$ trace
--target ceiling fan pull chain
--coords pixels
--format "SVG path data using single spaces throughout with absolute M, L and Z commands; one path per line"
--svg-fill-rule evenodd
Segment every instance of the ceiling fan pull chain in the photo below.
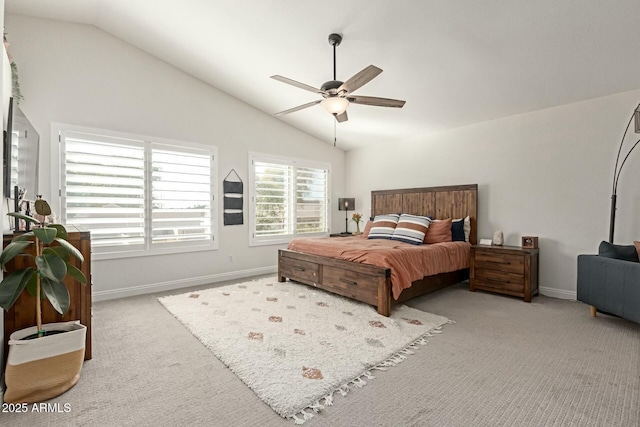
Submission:
M 334 121 L 333 124 L 334 122 L 334 146 L 335 148 L 337 144 L 336 129 L 336 123 L 338 122 Z

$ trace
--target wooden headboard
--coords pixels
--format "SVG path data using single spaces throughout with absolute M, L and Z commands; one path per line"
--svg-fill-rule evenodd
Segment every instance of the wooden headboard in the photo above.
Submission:
M 387 190 L 371 191 L 371 216 L 402 212 L 408 214 L 429 216 L 434 219 L 459 218 L 470 217 L 471 229 L 469 240 L 471 244 L 477 244 L 477 184 L 468 185 L 443 186 L 393 190 Z

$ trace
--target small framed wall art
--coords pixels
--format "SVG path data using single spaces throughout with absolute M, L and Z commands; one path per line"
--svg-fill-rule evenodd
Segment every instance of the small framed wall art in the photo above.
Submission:
M 538 248 L 538 237 L 536 236 L 522 236 L 522 248 L 530 249 L 534 249 Z

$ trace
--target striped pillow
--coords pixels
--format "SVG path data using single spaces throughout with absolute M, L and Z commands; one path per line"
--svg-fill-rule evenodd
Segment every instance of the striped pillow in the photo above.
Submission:
M 364 228 L 363 235 L 364 238 L 368 238 L 370 232 L 373 225 L 373 221 L 367 221 Z
M 396 214 L 391 214 L 387 215 L 378 215 L 374 218 L 373 223 L 367 238 L 370 239 L 391 239 L 393 235 L 400 216 Z
M 402 214 L 391 239 L 416 245 L 422 245 L 430 224 L 430 220 L 428 217 L 418 216 L 406 214 Z

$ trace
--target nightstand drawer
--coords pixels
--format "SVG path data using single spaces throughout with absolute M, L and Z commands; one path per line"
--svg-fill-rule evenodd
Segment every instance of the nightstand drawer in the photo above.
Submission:
M 519 255 L 504 254 L 481 251 L 476 251 L 475 258 L 475 267 L 479 269 L 497 270 L 520 274 L 520 275 L 524 274 L 524 257 Z
M 523 286 L 519 285 L 504 284 L 495 282 L 487 281 L 477 281 L 474 286 L 474 290 L 478 289 L 498 293 L 522 297 L 526 294 L 524 294 Z
M 483 286 L 487 286 L 498 289 L 502 289 L 520 293 L 524 292 L 524 276 L 521 274 L 512 273 L 494 270 L 476 269 L 474 277 L 477 285 Z

